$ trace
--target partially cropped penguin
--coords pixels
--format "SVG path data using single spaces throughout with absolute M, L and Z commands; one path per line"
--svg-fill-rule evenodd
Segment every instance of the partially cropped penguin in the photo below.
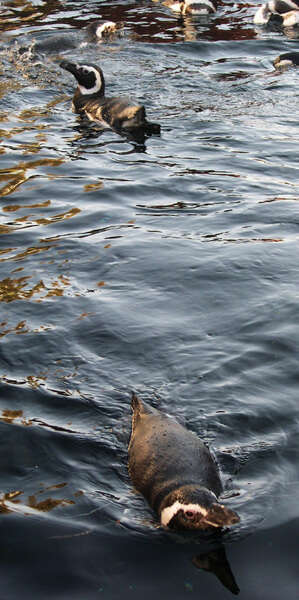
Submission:
M 105 97 L 105 82 L 103 73 L 100 67 L 92 64 L 74 63 L 63 61 L 60 66 L 71 73 L 78 82 L 78 86 L 73 97 L 72 105 L 74 112 L 85 114 L 90 120 L 106 124 L 118 132 L 140 130 L 147 134 L 160 133 L 160 125 L 147 121 L 144 106 L 133 102 L 127 98 L 123 97 Z
M 295 67 L 299 66 L 299 52 L 289 52 L 282 54 L 275 58 L 273 62 L 274 67 L 278 70 L 282 70 L 286 69 L 290 67 Z
M 299 24 L 299 0 L 269 0 L 260 7 L 255 14 L 254 19 L 254 25 L 277 25 L 283 27 L 291 27 Z
M 164 0 L 163 4 L 168 7 L 175 12 L 185 16 L 193 15 L 197 16 L 210 14 L 215 13 L 217 8 L 217 4 L 216 0 Z
M 172 418 L 164 414 L 142 401 L 133 392 L 132 397 L 132 431 L 128 451 L 128 468 L 131 479 L 136 489 L 143 494 L 154 511 L 158 514 L 162 526 L 180 530 L 202 530 L 226 527 L 239 522 L 239 518 L 236 513 L 219 502 L 218 498 L 223 490 L 217 466 L 207 446 L 193 433 L 188 430 Z

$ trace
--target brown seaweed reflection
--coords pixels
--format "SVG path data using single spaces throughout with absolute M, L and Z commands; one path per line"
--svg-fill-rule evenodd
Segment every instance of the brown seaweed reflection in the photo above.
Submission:
M 0 23 L 3 30 L 9 30 L 13 29 L 21 23 L 34 22 L 40 18 L 41 21 L 54 11 L 61 9 L 61 3 L 57 0 L 52 0 L 49 2 L 45 2 L 43 6 L 39 4 L 38 11 L 35 4 L 26 0 L 14 0 L 13 2 L 7 3 L 7 8 L 3 18 L 0 17 Z
M 64 295 L 65 288 L 71 285 L 69 278 L 60 273 L 56 280 L 52 281 L 50 285 L 48 283 L 46 286 L 42 280 L 33 285 L 31 289 L 26 288 L 31 277 L 32 276 L 25 276 L 15 279 L 8 277 L 0 281 L 0 302 L 10 303 L 16 300 L 26 300 L 31 298 L 36 294 L 44 293 L 44 295 L 37 299 L 36 302 L 40 302 L 46 298 L 58 296 L 60 297 Z M 25 334 L 25 331 L 21 332 Z M 5 332 L 9 333 L 10 331 Z
M 34 495 L 28 497 L 28 506 L 37 510 L 47 512 L 60 505 L 72 504 L 76 504 L 73 500 L 48 498 L 37 503 L 36 496 Z
M 64 212 L 56 214 L 51 217 L 45 218 L 34 218 L 30 215 L 25 216 L 16 218 L 12 223 L 12 227 L 21 223 L 25 223 L 28 221 L 28 226 L 41 225 L 46 226 L 64 220 L 69 219 L 75 216 L 81 212 L 81 209 L 77 208 L 72 208 Z M 31 247 L 29 250 L 32 251 Z M 26 206 L 22 208 L 27 208 Z
M 220 547 L 212 551 L 198 555 L 195 555 L 192 560 L 193 564 L 198 568 L 213 573 L 226 588 L 234 594 L 237 595 L 240 590 L 236 582 L 227 558 L 224 546 L 220 546 Z
M 39 292 L 43 289 L 46 289 L 42 281 L 34 285 L 32 289 L 28 290 L 24 289 L 28 282 L 31 276 L 25 276 L 18 279 L 13 279 L 8 277 L 0 281 L 0 301 L 9 303 L 15 300 L 26 299 L 31 298 L 34 294 Z
M 54 217 L 46 218 L 40 218 L 35 220 L 36 224 L 46 225 L 54 223 L 52 222 L 57 222 L 62 220 L 71 218 L 76 215 L 80 213 L 82 211 L 78 208 L 73 208 L 69 210 L 59 214 L 52 216 Z
M 34 418 L 27 419 L 24 417 L 23 410 L 14 410 L 4 409 L 0 415 L 0 421 L 10 424 L 15 423 L 15 421 L 17 425 L 27 426 L 25 427 L 33 426 L 37 426 L 46 428 L 55 431 L 67 433 L 81 433 L 72 429 L 57 425 L 52 424 L 45 422 L 40 419 Z M 37 378 L 32 376 L 28 376 L 27 381 L 31 378 L 32 388 L 39 387 L 40 384 L 39 379 L 46 379 L 46 377 L 41 378 Z M 7 381 L 7 379 L 3 376 L 0 380 Z
M 64 498 L 54 498 L 50 497 L 40 500 L 36 499 L 38 495 L 43 494 L 47 491 L 52 490 L 59 490 L 67 485 L 65 482 L 63 483 L 55 484 L 51 486 L 45 487 L 41 483 L 41 489 L 34 493 L 28 496 L 27 501 L 21 501 L 24 500 L 20 498 L 25 492 L 18 490 L 5 493 L 0 497 L 0 513 L 7 514 L 18 512 L 25 515 L 36 514 L 36 512 L 48 512 L 59 506 L 75 505 L 75 500 Z M 73 496 L 78 496 L 79 492 L 75 492 Z M 84 492 L 80 490 L 80 494 Z
M 5 225 L 0 225 L 0 234 L 7 234 L 13 232 L 15 228 L 11 227 L 13 226 Z
M 9 181 L 9 183 L 5 184 L 0 190 L 0 198 L 11 194 L 21 185 L 28 180 L 41 176 L 39 172 L 31 172 L 39 167 L 52 166 L 59 166 L 65 162 L 65 160 L 60 158 L 52 158 L 50 159 L 42 159 L 34 161 L 21 162 L 9 169 L 0 169 L 0 182 Z M 47 174 L 48 179 L 53 178 L 53 175 Z
M 51 204 L 51 200 L 46 200 L 48 201 L 21 206 L 23 205 L 11 205 L 3 206 L 2 209 L 5 212 L 15 212 L 23 208 L 40 208 L 49 207 Z
M 15 136 L 19 136 L 23 133 L 27 133 L 28 131 L 32 131 L 33 127 L 31 125 L 29 126 L 16 127 L 12 127 L 9 129 L 0 129 L 0 138 L 9 140 Z M 6 114 L 2 114 L 1 116 L 0 114 L 0 122 L 5 122 L 9 120 Z M 34 129 L 42 130 L 47 128 L 48 129 L 46 125 L 37 125 L 39 126 L 34 125 Z M 37 134 L 37 136 L 41 134 Z M 0 96 L 1 98 L 1 93 Z
M 21 380 L 12 379 L 8 377 L 5 375 L 1 376 L 0 377 L 0 381 L 6 383 L 19 386 L 28 384 L 32 389 L 36 389 L 37 388 L 44 384 L 46 377 L 45 375 L 33 376 L 30 375 Z M 32 421 L 28 421 L 22 420 L 21 423 L 25 425 L 30 425 Z M 1 416 L 0 419 L 1 421 Z
M 24 259 L 28 257 L 29 256 L 42 252 L 50 250 L 53 246 L 51 245 L 47 245 L 49 246 L 42 245 L 44 246 L 36 247 L 30 247 L 25 250 L 25 251 L 15 254 L 15 256 L 7 258 L 0 259 L 0 262 L 4 262 L 8 260 L 15 260 L 15 261 Z M 15 250 L 15 248 L 8 248 L 10 249 L 3 250 L 3 254 Z M 22 268 L 18 268 L 20 269 L 16 269 L 12 272 L 16 272 L 22 270 Z
M 3 421 L 7 423 L 12 423 L 16 418 L 20 418 L 23 414 L 23 411 L 21 410 L 10 410 L 6 409 L 2 411 L 2 414 L 0 418 Z
M 84 191 L 87 192 L 93 192 L 103 188 L 104 186 L 103 181 L 99 180 L 98 182 L 84 185 Z
M 20 83 L 11 80 L 11 81 L 6 80 L 0 82 L 0 99 L 4 96 L 9 92 L 13 91 L 17 91 L 21 87 Z M 6 117 L 3 118 L 3 115 L 1 115 L 0 121 L 2 121 L 6 120 Z M 0 19 L 0 23 L 1 25 L 1 21 Z

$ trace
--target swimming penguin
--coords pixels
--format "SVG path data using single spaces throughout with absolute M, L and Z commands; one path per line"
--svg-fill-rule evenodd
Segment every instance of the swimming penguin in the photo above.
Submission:
M 119 27 L 119 25 L 112 21 L 98 20 L 91 23 L 84 28 L 87 37 L 93 40 L 100 40 L 108 37 L 115 33 Z
M 299 0 L 271 0 L 261 6 L 256 12 L 253 20 L 255 25 L 279 25 L 283 27 L 291 27 L 299 23 Z
M 164 0 L 163 4 L 168 7 L 175 12 L 185 16 L 193 15 L 197 16 L 210 14 L 216 12 L 217 6 L 216 0 Z
M 72 107 L 74 112 L 85 114 L 90 120 L 106 124 L 118 132 L 142 130 L 147 134 L 160 133 L 160 125 L 147 121 L 144 105 L 134 103 L 126 97 L 113 97 L 107 98 L 105 95 L 105 82 L 103 73 L 100 67 L 92 64 L 77 63 L 73 63 L 66 61 L 61 61 L 60 66 L 74 75 L 78 83 L 78 86 L 73 97 Z
M 285 69 L 289 67 L 299 66 L 299 52 L 288 52 L 283 54 L 282 54 L 275 58 L 273 62 L 274 67 L 278 70 L 283 69 Z
M 38 54 L 55 54 L 67 51 L 71 49 L 85 46 L 88 43 L 98 43 L 108 39 L 117 32 L 119 25 L 112 21 L 100 20 L 96 20 L 80 30 L 66 30 L 60 34 L 49 34 L 38 40 L 33 40 L 28 47 L 22 45 L 19 50 L 20 54 L 24 54 L 27 53 L 27 58 L 31 58 Z
M 237 514 L 217 501 L 223 489 L 217 466 L 208 448 L 198 437 L 170 417 L 142 402 L 133 392 L 132 397 L 132 431 L 128 451 L 128 468 L 131 479 L 136 489 L 143 494 L 152 508 L 158 513 L 162 526 L 170 528 L 185 530 L 201 530 L 224 527 L 240 522 Z

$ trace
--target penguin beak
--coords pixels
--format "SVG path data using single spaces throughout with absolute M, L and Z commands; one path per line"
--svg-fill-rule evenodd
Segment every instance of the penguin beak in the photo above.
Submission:
M 240 520 L 239 516 L 235 512 L 221 504 L 214 503 L 209 509 L 207 515 L 203 517 L 202 522 L 208 526 L 217 527 L 225 527 L 230 526 L 239 522 Z
M 78 69 L 77 70 L 77 65 L 74 63 L 69 62 L 69 61 L 64 60 L 60 63 L 60 67 L 68 71 L 74 75 L 76 77 Z

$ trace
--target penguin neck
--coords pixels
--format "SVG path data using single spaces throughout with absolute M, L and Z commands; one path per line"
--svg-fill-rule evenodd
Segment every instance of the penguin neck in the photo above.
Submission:
M 172 481 L 160 489 L 152 500 L 151 504 L 153 508 L 160 516 L 163 509 L 164 508 L 174 502 L 173 495 L 178 489 L 178 485 L 177 481 Z M 190 482 L 186 482 L 187 485 Z
M 100 106 L 105 100 L 105 96 L 101 89 L 95 93 L 86 94 L 86 93 L 82 94 L 80 87 L 78 85 L 74 94 L 72 103 L 74 108 L 75 112 L 79 112 L 83 111 L 87 104 L 95 102 Z

